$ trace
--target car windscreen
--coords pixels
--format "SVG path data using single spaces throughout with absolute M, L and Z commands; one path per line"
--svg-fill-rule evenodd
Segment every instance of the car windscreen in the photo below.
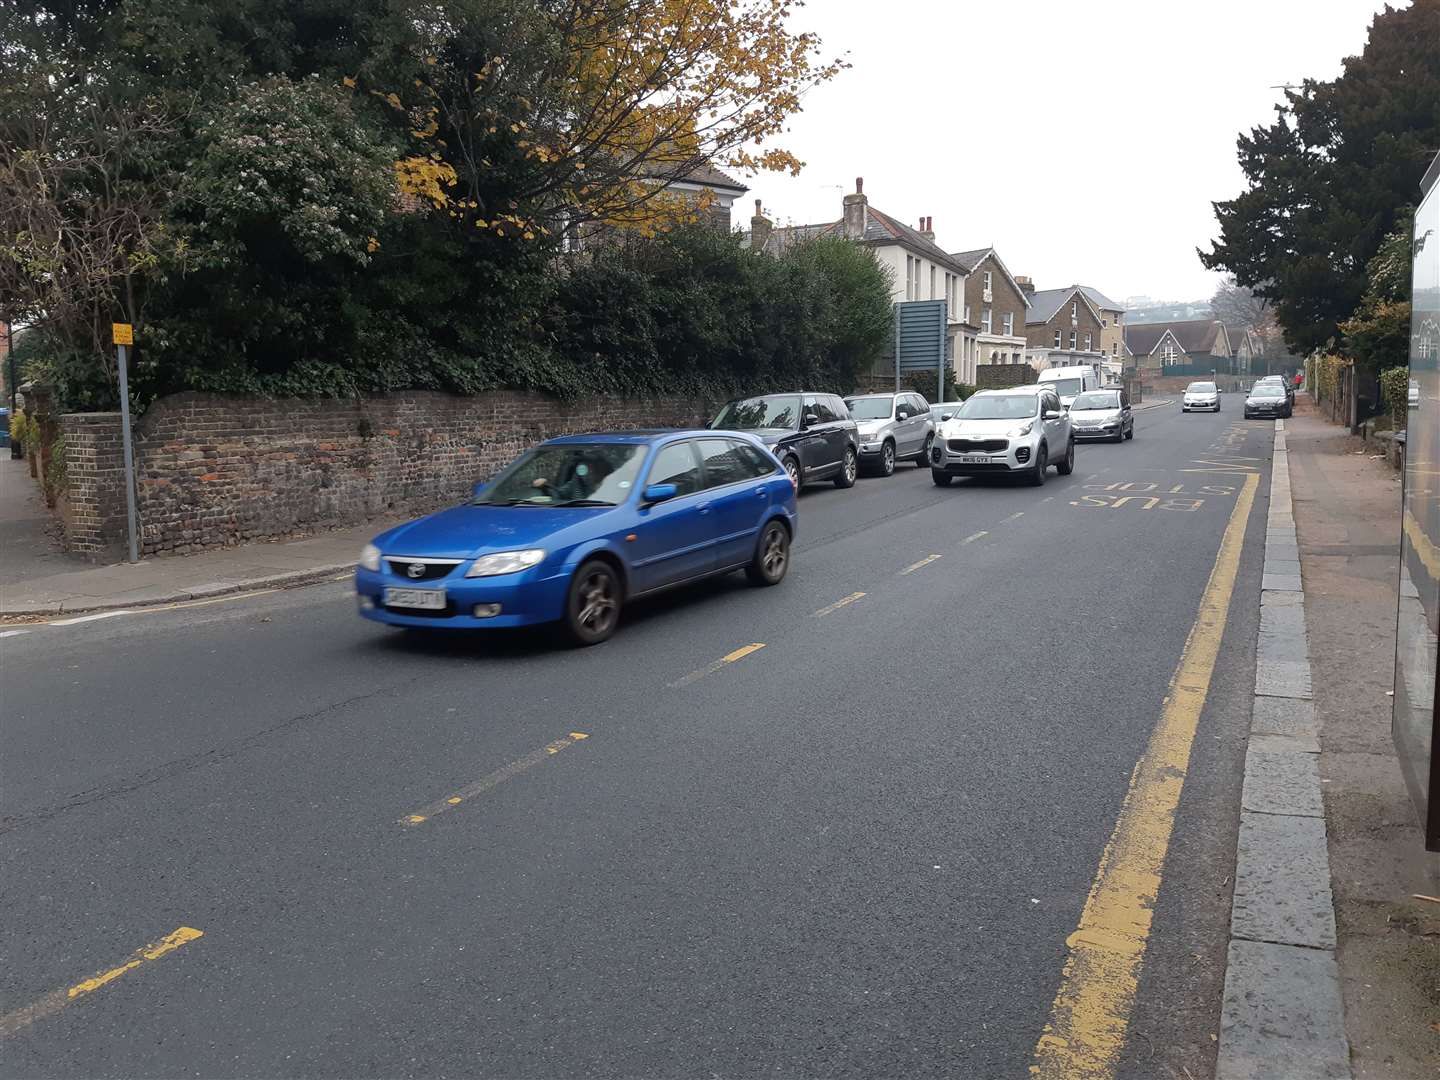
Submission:
M 542 507 L 567 506 L 613 506 L 624 502 L 635 484 L 646 447 L 637 444 L 568 444 L 539 446 L 527 452 L 509 466 L 473 501 L 474 505 L 520 505 Z
M 1008 394 L 1004 395 L 986 396 L 976 395 L 967 400 L 955 416 L 967 420 L 990 420 L 1031 418 L 1036 415 L 1038 395 L 1028 394 Z
M 1214 393 L 1216 390 L 1216 385 L 1212 382 L 1196 382 L 1190 384 L 1186 389 L 1186 393 L 1203 394 Z
M 1070 396 L 1078 394 L 1082 388 L 1083 381 L 1079 378 L 1067 379 L 1047 380 L 1045 385 L 1054 389 L 1060 396 Z
M 1283 387 L 1271 384 L 1257 385 L 1253 388 L 1250 397 L 1257 399 L 1278 399 L 1287 397 Z
M 893 398 L 888 397 L 846 399 L 845 403 L 853 419 L 858 420 L 888 419 L 892 416 Z
M 801 398 L 797 395 L 781 395 L 740 400 L 727 404 L 710 426 L 716 429 L 738 430 L 768 428 L 798 429 L 801 418 Z
M 1120 405 L 1118 392 L 1089 392 L 1076 397 L 1072 405 L 1072 410 L 1118 409 Z

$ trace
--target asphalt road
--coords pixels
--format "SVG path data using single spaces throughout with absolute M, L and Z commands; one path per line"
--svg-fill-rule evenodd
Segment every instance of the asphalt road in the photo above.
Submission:
M 1080 446 L 1075 474 L 1036 489 L 985 480 L 936 489 L 923 469 L 806 491 L 791 576 L 777 589 L 751 589 L 738 575 L 633 609 L 611 643 L 573 652 L 538 632 L 419 640 L 359 620 L 344 582 L 53 628 L 0 640 L 0 897 L 6 927 L 0 1018 L 0 1061 L 7 1076 L 1026 1076 L 1086 894 L 1185 644 L 1245 471 L 1269 472 L 1270 422 L 1142 410 L 1133 443 Z M 1198 733 L 1155 916 L 1122 1076 L 1206 1076 L 1213 1066 L 1263 542 L 1263 500 L 1250 523 L 1221 657 Z M 182 926 L 204 933 L 170 951 L 136 954 Z M 140 961 L 102 986 L 65 990 L 134 958 Z

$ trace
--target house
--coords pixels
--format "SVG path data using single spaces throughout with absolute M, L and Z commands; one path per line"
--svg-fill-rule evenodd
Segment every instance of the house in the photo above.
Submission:
M 976 341 L 979 366 L 1023 363 L 1027 343 L 1025 328 L 1029 302 L 1023 285 L 1029 280 L 1012 276 L 994 247 L 953 253 L 952 258 L 967 270 L 961 316 L 965 323 L 979 326 Z
M 1084 364 L 1097 365 L 1104 359 L 1100 350 L 1104 319 L 1099 309 L 1080 286 L 1073 285 L 1065 288 L 1035 291 L 1030 296 L 1030 305 L 1025 331 L 1028 343 L 1027 359 L 1038 368 Z
M 1221 321 L 1212 318 L 1162 323 L 1130 324 L 1125 328 L 1126 343 L 1134 357 L 1136 366 L 1142 373 L 1154 375 L 1200 376 L 1232 371 L 1234 353 L 1227 330 Z
M 732 208 L 735 201 L 749 190 L 747 186 L 707 162 L 683 163 L 655 163 L 643 169 L 645 182 L 653 182 L 662 191 L 644 205 L 664 214 L 672 209 L 693 214 L 699 221 L 727 234 L 732 228 Z M 563 226 L 561 245 L 563 251 L 573 253 L 588 249 L 634 226 L 612 221 L 575 221 L 567 219 Z M 670 199 L 670 207 L 663 206 L 666 199 Z
M 1119 364 L 1123 363 L 1125 353 L 1124 332 L 1125 308 L 1092 286 L 1077 285 L 1100 313 L 1102 321 L 1100 341 L 1100 349 L 1109 361 Z
M 1264 353 L 1263 343 L 1255 332 L 1248 327 L 1226 323 L 1225 328 L 1233 352 L 1233 370 L 1234 374 L 1247 375 L 1257 372 L 1257 360 L 1262 360 Z
M 753 249 L 777 255 L 795 245 L 826 236 L 840 236 L 869 248 L 878 263 L 890 272 L 892 301 L 945 300 L 947 308 L 947 350 L 958 382 L 974 384 L 978 327 L 963 319 L 967 268 L 936 244 L 932 218 L 921 218 L 918 230 L 870 205 L 863 189 L 863 178 L 856 178 L 854 193 L 844 196 L 841 219 L 820 224 L 777 227 L 764 215 L 761 200 L 756 200 L 750 231 L 741 233 L 741 241 Z

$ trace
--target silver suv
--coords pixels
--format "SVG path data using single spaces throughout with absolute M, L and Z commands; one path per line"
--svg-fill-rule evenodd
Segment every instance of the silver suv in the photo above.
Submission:
M 914 393 L 903 392 L 860 395 L 846 398 L 845 403 L 858 428 L 861 465 L 886 476 L 892 475 L 897 459 L 913 460 L 917 467 L 926 467 L 934 433 L 931 407 L 923 397 Z
M 930 456 L 933 482 L 939 486 L 948 486 L 953 477 L 996 474 L 1023 475 L 1034 485 L 1044 484 L 1049 466 L 1053 464 L 1060 475 L 1069 475 L 1074 469 L 1075 441 L 1070 417 L 1053 387 L 1033 385 L 1011 389 L 979 391 L 958 408 L 947 406 L 938 407 L 935 441 Z

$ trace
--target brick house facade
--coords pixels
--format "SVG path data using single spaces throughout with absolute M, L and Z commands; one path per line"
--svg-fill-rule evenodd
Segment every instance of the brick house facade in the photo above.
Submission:
M 1103 316 L 1079 285 L 1066 288 L 1038 291 L 1031 298 L 1030 317 L 1024 330 L 1030 346 L 1047 349 L 1061 349 L 1071 352 L 1099 352 L 1105 327 Z
M 955 253 L 954 258 L 969 270 L 965 283 L 963 318 L 979 328 L 976 338 L 978 361 L 979 365 L 1022 363 L 1027 342 L 1025 330 L 1029 306 L 1021 281 L 1013 276 L 993 248 Z

